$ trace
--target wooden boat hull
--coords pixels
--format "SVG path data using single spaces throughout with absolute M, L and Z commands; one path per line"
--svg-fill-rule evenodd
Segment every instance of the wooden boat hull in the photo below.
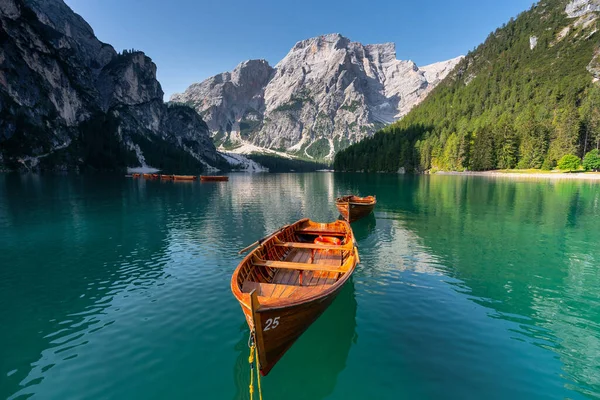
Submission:
M 340 285 L 335 291 L 328 295 L 310 302 L 304 303 L 294 306 L 282 308 L 266 309 L 259 309 L 255 314 L 254 318 L 262 333 L 262 338 L 257 338 L 260 362 L 261 367 L 260 372 L 263 376 L 267 375 L 274 366 L 296 341 L 311 325 L 331 304 L 341 290 L 344 285 Z M 254 330 L 253 316 L 251 310 L 242 306 L 247 321 L 252 330 Z M 266 329 L 273 326 L 274 323 L 269 321 L 278 321 L 281 329 Z
M 342 217 L 346 220 L 351 223 L 365 217 L 371 213 L 376 205 L 376 201 L 374 197 L 370 196 L 366 198 L 360 198 L 353 196 L 348 196 L 336 199 L 336 206 Z
M 306 330 L 299 342 L 295 343 L 292 347 L 298 347 L 297 351 L 288 351 L 283 358 L 286 365 L 310 366 L 310 379 L 302 380 L 302 388 L 301 397 L 307 399 L 324 399 L 331 395 L 337 386 L 337 378 L 346 368 L 349 354 L 356 337 L 356 317 L 357 309 L 356 294 L 352 276 L 346 283 L 331 305 L 311 328 Z M 244 398 L 248 391 L 248 356 L 247 337 L 240 337 L 235 346 L 237 356 L 235 362 L 232 366 L 232 374 L 234 378 L 235 394 L 234 398 Z M 298 378 L 298 368 L 280 368 L 276 373 L 278 382 L 296 382 Z M 281 398 L 288 391 L 283 385 L 280 390 L 268 390 L 271 398 Z
M 201 176 L 200 179 L 205 182 L 214 181 L 228 181 L 230 177 L 226 176 Z
M 173 175 L 173 180 L 178 181 L 192 181 L 197 180 L 197 176 L 193 175 Z
M 285 227 L 268 237 L 241 262 L 232 276 L 231 287 L 234 295 L 240 303 L 250 329 L 255 338 L 261 374 L 266 375 L 293 344 L 306 330 L 330 305 L 352 274 L 359 260 L 351 228 L 347 222 L 339 221 L 329 224 L 319 224 L 305 219 Z M 321 245 L 313 243 L 312 238 L 322 235 L 336 235 L 344 240 L 342 245 Z

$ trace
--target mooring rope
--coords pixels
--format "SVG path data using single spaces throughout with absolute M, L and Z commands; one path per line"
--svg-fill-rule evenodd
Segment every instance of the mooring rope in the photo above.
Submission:
M 253 387 L 254 381 L 254 370 L 255 352 L 256 354 L 256 364 L 258 388 L 259 400 L 262 400 L 262 394 L 260 374 L 258 351 L 255 344 L 253 332 L 252 334 L 251 332 L 249 340 L 250 354 L 248 360 L 250 367 L 250 382 L 249 386 L 250 400 L 253 400 L 254 386 Z

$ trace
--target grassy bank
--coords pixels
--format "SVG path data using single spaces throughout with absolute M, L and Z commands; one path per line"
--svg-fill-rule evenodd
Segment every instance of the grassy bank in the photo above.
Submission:
M 583 171 L 569 172 L 564 172 L 556 170 L 551 171 L 538 169 L 506 169 L 502 170 L 480 171 L 467 171 L 463 172 L 447 171 L 439 171 L 434 174 L 437 175 L 453 175 L 476 176 L 499 177 L 537 178 L 558 179 L 572 179 L 595 180 L 600 180 L 600 172 L 587 172 Z

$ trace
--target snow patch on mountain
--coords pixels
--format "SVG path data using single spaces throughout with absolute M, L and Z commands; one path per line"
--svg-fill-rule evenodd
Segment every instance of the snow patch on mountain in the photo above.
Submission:
M 267 172 L 270 170 L 264 167 L 258 163 L 241 154 L 239 154 L 228 152 L 223 152 L 223 151 L 219 154 L 234 168 L 243 170 L 247 172 Z

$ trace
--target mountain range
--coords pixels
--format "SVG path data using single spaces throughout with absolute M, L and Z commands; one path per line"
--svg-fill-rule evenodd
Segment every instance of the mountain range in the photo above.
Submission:
M 268 150 L 310 159 L 331 160 L 336 152 L 373 134 L 376 130 L 399 119 L 425 98 L 430 91 L 449 73 L 462 57 L 418 68 L 414 62 L 397 60 L 394 43 L 363 45 L 338 34 L 327 34 L 298 42 L 278 64 L 272 67 L 264 60 L 251 60 L 241 63 L 231 72 L 222 73 L 190 86 L 183 93 L 172 95 L 171 102 L 187 104 L 196 109 L 206 122 L 216 145 L 227 150 L 242 152 L 258 152 Z
M 280 155 L 291 161 L 271 163 L 291 168 L 289 163 L 297 158 L 321 161 L 335 159 L 334 167 L 339 170 L 391 171 L 480 170 L 500 168 L 553 168 L 563 156 L 572 154 L 581 157 L 600 143 L 600 0 L 543 0 L 492 32 L 482 44 L 464 56 L 423 67 L 397 59 L 394 44 L 361 45 L 335 33 L 299 41 L 274 68 L 262 59 L 243 62 L 231 72 L 220 74 L 192 86 L 165 104 L 155 65 L 141 50 L 118 51 L 97 39 L 91 27 L 61 0 L 3 0 L 0 7 L 0 170 L 69 169 L 110 170 L 148 166 L 179 173 L 236 167 L 260 170 L 260 165 L 236 153 L 258 152 L 263 161 L 267 155 Z

